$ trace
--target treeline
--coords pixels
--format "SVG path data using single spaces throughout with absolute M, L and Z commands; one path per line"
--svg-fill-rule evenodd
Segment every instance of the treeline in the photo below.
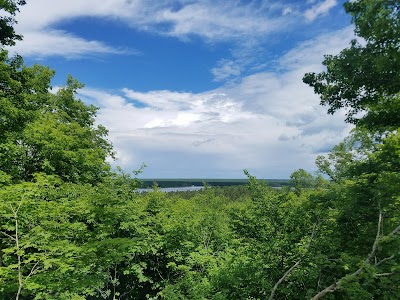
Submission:
M 53 93 L 48 92 L 53 71 L 41 66 L 26 67 L 19 56 L 10 58 L 5 50 L 1 49 L 0 70 L 0 299 L 215 299 L 400 299 L 400 59 L 399 2 L 386 0 L 359 0 L 346 2 L 345 9 L 352 17 L 358 36 L 365 40 L 361 45 L 355 40 L 337 56 L 327 56 L 323 63 L 327 68 L 325 72 L 305 75 L 304 81 L 313 87 L 331 113 L 342 107 L 347 107 L 347 121 L 354 123 L 355 128 L 349 137 L 325 156 L 318 157 L 317 166 L 329 179 L 312 175 L 303 170 L 293 172 L 291 179 L 292 188 L 273 189 L 246 172 L 248 182 L 246 186 L 210 188 L 194 193 L 162 193 L 156 188 L 151 192 L 142 194 L 133 192 L 140 185 L 135 177 L 141 170 L 131 176 L 121 171 L 113 173 L 104 158 L 113 154 L 106 129 L 93 123 L 97 109 L 76 99 L 76 90 L 82 86 L 69 76 L 66 86 Z M 20 38 L 13 30 L 14 15 L 23 1 L 5 0 L 0 5 L 10 16 L 0 18 L 0 43 L 5 46 Z
M 249 181 L 246 179 L 141 179 L 139 180 L 141 188 L 151 188 L 155 185 L 161 188 L 180 187 L 201 186 L 206 185 L 216 187 L 233 186 L 246 185 Z M 259 181 L 264 181 L 268 186 L 275 187 L 279 187 L 291 185 L 289 179 L 259 179 Z

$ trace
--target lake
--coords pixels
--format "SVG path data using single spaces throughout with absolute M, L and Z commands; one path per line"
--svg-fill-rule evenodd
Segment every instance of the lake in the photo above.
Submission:
M 187 191 L 196 191 L 200 190 L 204 188 L 203 186 L 190 186 L 186 187 L 173 187 L 163 188 L 159 188 L 160 191 L 164 192 L 168 192 Z M 140 193 L 144 192 L 148 192 L 154 190 L 151 188 L 138 188 L 140 189 L 135 190 Z

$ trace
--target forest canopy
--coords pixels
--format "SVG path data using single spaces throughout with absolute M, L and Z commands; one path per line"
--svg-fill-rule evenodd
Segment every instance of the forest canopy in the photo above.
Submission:
M 10 57 L 4 47 L 0 52 L 0 299 L 121 299 L 361 299 L 400 299 L 400 206 L 399 33 L 399 0 L 360 0 L 345 2 L 345 10 L 352 17 L 356 36 L 364 39 L 365 43 L 354 41 L 336 56 L 325 56 L 325 72 L 305 74 L 304 79 L 320 97 L 322 105 L 328 106 L 328 113 L 335 113 L 342 108 L 348 108 L 347 121 L 356 124 L 351 134 L 327 155 L 318 157 L 316 163 L 321 173 L 314 175 L 302 169 L 294 171 L 291 176 L 291 186 L 273 189 L 247 172 L 248 185 L 215 188 L 205 187 L 202 191 L 181 193 L 163 193 L 156 187 L 149 193 L 136 193 L 139 170 L 132 175 L 121 171 L 113 172 L 105 159 L 113 156 L 112 144 L 107 140 L 107 129 L 95 123 L 97 108 L 86 104 L 77 98 L 77 90 L 83 86 L 69 75 L 63 87 L 54 92 L 50 84 L 55 72 L 40 64 L 28 67 L 20 56 Z M 14 16 L 26 1 L 0 1 L 0 8 L 11 15 L 0 21 L 0 41 L 2 46 L 11 45 L 21 37 L 13 31 Z

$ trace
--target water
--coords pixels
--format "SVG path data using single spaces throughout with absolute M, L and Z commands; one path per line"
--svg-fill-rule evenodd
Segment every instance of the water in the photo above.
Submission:
M 205 187 L 201 186 L 190 186 L 186 187 L 175 187 L 163 188 L 159 188 L 160 191 L 164 192 L 168 192 L 187 191 L 196 191 L 201 190 Z M 144 192 L 148 192 L 154 190 L 151 188 L 142 188 L 135 190 L 140 193 Z

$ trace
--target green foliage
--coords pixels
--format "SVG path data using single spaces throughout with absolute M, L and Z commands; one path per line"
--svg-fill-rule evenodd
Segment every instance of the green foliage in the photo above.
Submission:
M 2 11 L 2 15 L 0 18 L 0 43 L 2 46 L 7 45 L 15 45 L 15 40 L 21 40 L 22 36 L 15 33 L 13 25 L 17 23 L 14 17 L 17 11 L 19 13 L 19 7 L 26 4 L 26 0 L 0 0 L 0 11 Z M 6 15 L 3 15 L 3 10 Z
M 293 172 L 290 177 L 292 186 L 294 187 L 295 193 L 299 196 L 302 192 L 304 189 L 317 188 L 321 188 L 327 185 L 327 181 L 320 175 L 314 177 L 303 169 L 300 169 Z
M 22 181 L 32 180 L 35 173 L 42 172 L 49 174 L 56 174 L 65 181 L 91 183 L 99 182 L 109 172 L 109 166 L 105 161 L 106 157 L 113 155 L 111 144 L 106 140 L 107 130 L 102 126 L 96 126 L 94 120 L 97 109 L 93 106 L 88 106 L 75 98 L 76 91 L 83 86 L 71 77 L 68 78 L 66 86 L 60 88 L 55 95 L 50 92 L 50 80 L 55 73 L 48 68 L 36 65 L 32 67 L 24 67 L 22 57 L 7 58 L 7 52 L 1 52 L 0 73 L 0 169 L 10 175 L 14 181 Z
M 354 122 L 357 126 L 346 140 L 337 146 L 325 157 L 318 157 L 317 162 L 320 171 L 330 176 L 332 182 L 322 195 L 325 205 L 334 213 L 336 250 L 337 264 L 333 265 L 334 269 L 342 268 L 340 275 L 326 282 L 325 287 L 312 299 L 319 299 L 332 291 L 339 298 L 363 299 L 367 298 L 394 299 L 399 297 L 398 291 L 399 274 L 393 266 L 399 265 L 398 255 L 400 223 L 399 216 L 400 179 L 399 110 L 399 31 L 399 2 L 386 0 L 370 1 L 359 0 L 346 3 L 344 8 L 352 15 L 356 28 L 356 34 L 365 39 L 366 43 L 362 45 L 355 41 L 337 56 L 326 56 L 324 63 L 328 70 L 319 74 L 305 74 L 304 81 L 314 87 L 315 92 L 321 96 L 321 103 L 330 106 L 328 112 L 332 113 L 343 106 L 349 108 L 347 121 Z M 354 115 L 363 110 L 364 114 L 358 121 Z
M 361 43 L 356 40 L 352 41 L 350 47 L 343 50 L 337 56 L 327 55 L 323 63 L 327 70 L 318 74 L 309 73 L 304 76 L 303 81 L 313 87 L 316 94 L 321 96 L 321 104 L 329 106 L 328 113 L 333 113 L 343 107 L 348 107 L 347 122 L 357 123 L 359 120 L 357 114 L 362 111 L 367 112 L 361 119 L 361 124 L 370 129 L 395 128 L 400 125 L 398 100 L 400 77 L 400 54 L 398 46 L 400 42 L 400 33 L 399 0 L 358 0 L 345 3 L 345 9 L 352 17 L 356 35 L 364 39 L 366 43 Z
M 20 266 L 23 280 L 22 296 L 27 297 L 34 296 L 35 299 L 70 299 L 78 296 L 84 299 L 109 293 L 113 295 L 117 292 L 142 295 L 138 288 L 132 290 L 132 284 L 144 285 L 152 279 L 145 273 L 148 262 L 144 262 L 141 257 L 156 252 L 158 240 L 152 225 L 152 218 L 146 210 L 143 202 L 138 201 L 119 184 L 120 189 L 116 189 L 115 184 L 105 183 L 93 188 L 87 185 L 63 184 L 54 177 L 42 176 L 34 183 L 26 183 L 10 186 L 1 191 L 1 237 L 0 292 L 1 298 L 10 297 L 18 290 L 18 266 Z M 18 236 L 19 246 L 15 244 Z M 117 286 L 117 282 L 121 282 L 121 286 Z
M 335 294 L 338 299 L 370 297 L 395 298 L 397 291 L 388 289 L 389 285 L 395 285 L 397 281 L 399 238 L 389 233 L 399 224 L 399 172 L 389 171 L 379 176 L 368 191 L 369 176 L 362 176 L 337 183 L 304 189 L 299 195 L 289 190 L 274 190 L 249 175 L 248 190 L 244 197 L 233 201 L 217 189 L 210 188 L 197 192 L 189 200 L 157 190 L 143 194 L 133 192 L 138 183 L 127 174 L 114 174 L 95 186 L 62 182 L 55 176 L 37 174 L 33 182 L 4 185 L 0 193 L 0 298 L 14 298 L 19 288 L 18 264 L 22 280 L 21 299 L 259 299 L 267 299 L 275 285 L 285 273 L 292 269 L 276 290 L 275 298 L 296 299 L 310 297 L 342 276 L 341 288 Z M 375 238 L 378 208 L 376 201 L 380 200 L 385 222 L 375 260 L 365 263 Z M 398 155 L 398 135 L 394 135 L 380 147 L 381 151 L 362 163 L 380 160 L 389 155 Z M 361 277 L 350 276 L 362 265 L 366 266 Z M 376 199 L 371 203 L 364 195 L 375 195 Z M 19 242 L 18 247 L 15 241 L 17 234 Z M 18 235 L 16 231 L 16 220 L 18 224 Z M 397 275 L 383 276 L 390 273 Z
M 71 77 L 55 94 L 49 92 L 53 71 L 41 66 L 24 67 L 22 57 L 9 58 L 4 50 L 0 54 L 0 299 L 107 299 L 111 300 L 138 299 L 318 299 L 400 299 L 400 148 L 398 71 L 399 1 L 379 0 L 374 1 L 360 0 L 346 2 L 345 9 L 352 15 L 357 34 L 367 41 L 362 45 L 355 41 L 337 56 L 327 56 L 324 62 L 328 71 L 318 74 L 307 74 L 304 79 L 321 97 L 321 102 L 330 106 L 330 114 L 342 107 L 349 107 L 348 121 L 358 123 L 351 135 L 324 157 L 317 158 L 318 169 L 330 177 L 331 182 L 300 169 L 290 175 L 293 188 L 273 189 L 247 172 L 247 186 L 212 188 L 208 186 L 197 192 L 164 194 L 155 184 L 152 192 L 142 194 L 134 192 L 140 181 L 121 171 L 111 173 L 105 158 L 112 153 L 111 145 L 106 139 L 107 129 L 94 123 L 97 109 L 76 99 L 76 91 L 83 86 Z M 24 1 L 0 1 L 0 7 L 13 15 Z M 360 110 L 367 113 L 358 121 L 355 116 Z M 17 39 L 3 40 L 3 45 Z

